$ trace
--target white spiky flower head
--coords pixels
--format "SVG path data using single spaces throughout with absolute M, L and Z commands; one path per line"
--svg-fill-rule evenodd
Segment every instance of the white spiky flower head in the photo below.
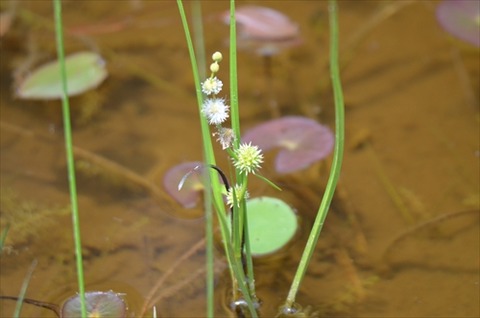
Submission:
M 250 143 L 244 143 L 240 145 L 238 149 L 235 150 L 235 158 L 233 158 L 233 163 L 236 169 L 238 169 L 243 173 L 253 173 L 260 168 L 261 164 L 263 161 L 263 155 L 258 147 L 254 145 Z
M 230 207 L 233 207 L 236 200 L 237 206 L 238 207 L 240 207 L 240 203 L 242 199 L 247 199 L 249 198 L 249 194 L 247 190 L 245 189 L 240 185 L 236 184 L 234 187 L 230 188 L 228 192 L 226 197 L 227 203 Z M 234 192 L 235 194 L 235 201 L 234 198 Z
M 220 80 L 216 77 L 210 77 L 205 80 L 202 84 L 202 92 L 207 95 L 216 95 L 222 90 L 223 84 L 221 80 Z
M 229 109 L 228 105 L 225 104 L 225 99 L 221 98 L 210 98 L 205 100 L 202 106 L 202 113 L 207 119 L 211 125 L 219 125 L 225 121 L 229 117 L 228 113 Z

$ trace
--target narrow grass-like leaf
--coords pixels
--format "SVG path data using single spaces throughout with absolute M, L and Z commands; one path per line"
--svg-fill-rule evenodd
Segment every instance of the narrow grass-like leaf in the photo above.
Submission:
M 65 65 L 65 59 L 63 35 L 62 13 L 61 0 L 53 0 L 54 7 L 55 29 L 57 52 L 59 63 L 59 71 L 61 80 L 62 94 L 62 108 L 66 154 L 67 168 L 71 206 L 71 210 L 76 261 L 77 277 L 81 309 L 81 317 L 86 318 L 87 316 L 85 296 L 82 249 L 80 229 L 80 221 L 78 209 L 78 201 L 76 187 L 75 167 L 74 162 L 73 150 L 72 131 L 70 117 L 70 110 L 68 94 L 67 75 L 67 71 Z
M 339 31 L 338 22 L 338 8 L 335 0 L 330 0 L 328 5 L 329 9 L 330 41 L 330 73 L 333 87 L 335 110 L 335 144 L 331 170 L 324 194 L 303 253 L 283 308 L 284 312 L 289 313 L 294 312 L 293 307 L 297 293 L 304 276 L 313 253 L 328 212 L 338 180 L 340 174 L 343 157 L 344 141 L 344 105 L 342 88 L 339 69 L 338 56 Z
M 3 250 L 6 238 L 7 235 L 10 227 L 10 224 L 7 224 L 5 228 L 4 228 L 0 237 L 0 255 L 3 251 Z
M 32 262 L 32 263 L 24 279 L 17 301 L 15 309 L 13 316 L 14 318 L 18 318 L 21 317 L 20 314 L 21 310 L 24 300 L 29 283 L 34 270 L 37 264 L 38 263 L 36 259 Z

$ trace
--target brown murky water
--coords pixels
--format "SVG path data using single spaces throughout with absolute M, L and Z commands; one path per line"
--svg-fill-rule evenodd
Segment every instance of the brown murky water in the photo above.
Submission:
M 452 40 L 439 26 L 434 17 L 435 2 L 424 1 L 392 5 L 396 13 L 381 20 L 355 42 L 356 35 L 390 3 L 381 1 L 340 2 L 342 56 L 347 62 L 342 72 L 346 104 L 347 144 L 340 186 L 297 301 L 324 316 L 393 317 L 479 317 L 479 309 L 479 72 L 478 51 Z M 67 52 L 87 49 L 96 50 L 106 57 L 110 76 L 98 90 L 72 99 L 75 146 L 117 163 L 160 186 L 163 173 L 174 164 L 201 159 L 199 124 L 190 65 L 176 6 L 173 1 L 64 1 Z M 29 61 L 41 62 L 55 57 L 51 1 L 19 1 L 13 27 L 0 43 L 1 108 L 1 225 L 11 224 L 1 259 L 0 294 L 16 296 L 33 259 L 38 261 L 26 296 L 58 304 L 77 291 L 59 102 L 16 101 L 12 96 L 13 72 L 29 68 Z M 125 294 L 132 315 L 138 313 L 146 296 L 172 264 L 203 238 L 201 210 L 183 210 L 162 192 L 154 197 L 115 169 L 107 171 L 79 153 L 78 185 L 87 290 L 111 290 Z M 281 10 L 301 25 L 304 44 L 273 58 L 274 83 L 266 83 L 262 59 L 249 52 L 239 52 L 239 78 L 242 125 L 245 129 L 270 118 L 267 105 L 272 84 L 282 114 L 307 115 L 333 127 L 333 104 L 329 87 L 327 14 L 325 1 L 247 1 Z M 278 176 L 268 163 L 272 156 L 268 156 L 264 174 L 285 189 L 281 194 L 254 180 L 251 195 L 277 195 L 295 207 L 302 218 L 303 235 L 282 255 L 257 261 L 258 293 L 264 303 L 260 313 L 265 317 L 273 316 L 285 297 L 325 183 L 329 165 L 322 163 L 296 175 Z M 205 314 L 202 244 L 168 277 L 156 294 L 159 317 L 197 317 Z M 225 1 L 204 2 L 206 52 L 225 51 L 227 28 L 216 20 L 218 14 L 229 7 Z M 227 316 L 225 301 L 229 286 L 221 249 L 217 250 L 217 315 Z M 50 312 L 26 305 L 21 317 L 50 317 Z M 0 317 L 11 316 L 15 304 L 6 301 L 0 302 Z M 226 60 L 220 76 L 227 79 Z

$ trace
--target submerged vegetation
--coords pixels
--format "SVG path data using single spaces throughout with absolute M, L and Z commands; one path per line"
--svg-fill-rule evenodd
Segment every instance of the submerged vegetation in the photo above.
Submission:
M 49 238 L 48 234 L 58 228 L 61 219 L 70 214 L 67 206 L 62 207 L 53 205 L 49 206 L 39 202 L 27 201 L 5 185 L 2 185 L 2 190 L 0 193 L 0 209 L 2 212 L 0 220 L 2 229 L 6 229 L 8 224 L 9 232 L 5 233 L 4 248 L 8 250 L 13 247 L 17 248 L 40 244 L 41 238 Z M 44 244 L 48 241 L 42 240 Z

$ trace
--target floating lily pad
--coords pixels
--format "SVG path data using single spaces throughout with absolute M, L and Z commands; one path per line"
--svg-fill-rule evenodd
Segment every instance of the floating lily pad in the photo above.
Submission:
M 200 162 L 187 162 L 175 166 L 168 170 L 163 179 L 164 188 L 171 197 L 185 208 L 191 208 L 195 207 L 200 198 L 200 193 L 204 188 L 202 181 L 201 171 L 191 172 L 195 169 L 204 165 Z M 183 179 L 183 183 L 181 189 L 179 189 L 179 184 Z M 184 178 L 188 173 L 188 177 L 184 179 Z
M 253 128 L 247 131 L 242 138 L 242 142 L 251 142 L 259 147 L 265 152 L 277 147 L 280 149 L 276 158 L 275 165 L 276 171 L 280 173 L 290 173 L 304 169 L 316 162 L 325 158 L 332 152 L 334 144 L 334 136 L 331 130 L 327 127 L 318 123 L 312 119 L 296 116 L 289 116 L 268 121 Z
M 263 40 L 282 40 L 297 37 L 299 34 L 299 29 L 298 25 L 290 20 L 290 18 L 281 12 L 267 7 L 251 5 L 240 7 L 236 10 L 235 15 L 242 36 L 254 39 Z M 224 13 L 224 20 L 227 24 L 229 21 L 229 11 Z
M 480 48 L 480 1 L 476 0 L 443 0 L 437 7 L 436 11 L 438 20 L 444 29 L 456 37 L 472 44 Z
M 240 7 L 236 10 L 235 15 L 238 26 L 239 34 L 238 40 L 240 46 L 254 46 L 258 47 L 257 52 L 261 55 L 272 55 L 277 53 L 282 48 L 286 48 L 300 44 L 300 31 L 298 25 L 291 20 L 288 16 L 276 10 L 266 7 L 251 5 Z M 230 12 L 227 11 L 222 14 L 223 21 L 228 24 L 230 19 Z
M 103 58 L 98 54 L 91 52 L 79 52 L 66 57 L 65 61 L 67 77 L 68 96 L 75 96 L 97 87 L 104 81 L 108 74 L 105 66 L 106 64 Z M 20 84 L 16 93 L 17 97 L 24 99 L 36 99 L 43 100 L 60 99 L 63 94 L 60 70 L 60 65 L 58 61 L 54 61 L 43 65 L 32 71 Z
M 126 304 L 120 296 L 112 291 L 105 292 L 97 291 L 85 293 L 86 302 L 86 306 L 88 317 L 94 317 L 101 318 L 105 317 L 114 318 L 124 318 L 126 315 Z M 61 318 L 76 318 L 81 317 L 81 307 L 80 296 L 76 295 L 65 301 L 62 307 L 61 314 Z
M 247 215 L 250 239 L 251 251 L 254 256 L 261 256 L 270 254 L 279 250 L 287 244 L 292 239 L 296 232 L 298 227 L 298 222 L 296 214 L 290 206 L 280 199 L 269 197 L 259 197 L 247 200 Z

